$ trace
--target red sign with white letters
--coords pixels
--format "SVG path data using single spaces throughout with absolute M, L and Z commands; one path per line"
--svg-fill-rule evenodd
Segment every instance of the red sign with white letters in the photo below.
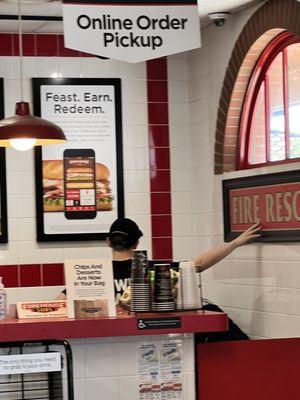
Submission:
M 289 241 L 300 240 L 300 172 L 296 171 L 291 171 L 282 173 L 263 175 L 223 181 L 223 192 L 225 235 L 225 240 L 230 240 L 255 223 L 260 221 L 262 228 L 262 240 L 275 241 Z

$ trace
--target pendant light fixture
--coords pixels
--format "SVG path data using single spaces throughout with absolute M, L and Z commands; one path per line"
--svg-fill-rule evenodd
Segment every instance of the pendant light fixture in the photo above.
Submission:
M 23 151 L 28 150 L 32 147 L 53 144 L 57 144 L 65 142 L 66 138 L 62 129 L 55 124 L 41 118 L 35 117 L 30 114 L 30 110 L 29 103 L 23 101 L 23 50 L 22 29 L 21 6 L 21 0 L 18 0 L 19 44 L 19 55 L 20 79 L 21 101 L 16 103 L 16 115 L 0 120 L 0 147 L 12 147 L 18 150 Z

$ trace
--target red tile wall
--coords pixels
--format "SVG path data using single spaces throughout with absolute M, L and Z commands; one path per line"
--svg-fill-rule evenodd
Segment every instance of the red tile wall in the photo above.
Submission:
M 172 225 L 171 202 L 171 182 L 170 159 L 169 132 L 168 101 L 168 89 L 167 58 L 162 58 L 147 61 L 147 90 L 148 102 L 149 146 L 150 180 L 151 211 L 152 241 L 153 259 L 160 260 L 171 260 L 173 255 L 172 244 Z
M 35 56 L 39 57 L 43 56 L 54 57 L 77 57 L 84 56 L 93 57 L 95 56 L 70 49 L 64 47 L 64 40 L 63 35 L 49 34 L 23 34 L 23 56 Z M 0 56 L 19 56 L 19 43 L 17 34 L 0 34 Z
M 64 275 L 64 267 L 63 263 L 58 263 L 54 264 L 32 264 L 10 265 L 0 265 L 0 275 L 3 279 L 4 286 L 9 288 L 14 287 L 22 287 L 45 286 L 60 286 L 65 284 Z
M 147 61 L 147 82 L 149 138 L 150 180 L 151 214 L 153 259 L 172 260 L 172 226 L 171 203 L 170 164 L 168 104 L 167 58 L 162 58 Z M 0 276 L 2 276 L 5 287 L 59 286 L 64 284 L 64 277 L 63 262 L 54 264 L 40 264 L 6 265 L 0 266 Z M 35 34 L 23 34 L 23 50 L 24 56 L 49 57 L 93 57 L 95 56 L 65 48 L 63 35 Z M 0 56 L 19 56 L 18 34 L 0 34 Z

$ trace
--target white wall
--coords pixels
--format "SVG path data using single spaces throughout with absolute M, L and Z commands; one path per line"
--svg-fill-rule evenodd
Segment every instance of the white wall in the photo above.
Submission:
M 154 342 L 158 347 L 161 340 L 176 339 L 182 340 L 182 369 L 183 399 L 188 400 L 195 400 L 194 355 L 194 344 L 192 335 L 155 335 L 153 336 L 97 339 L 71 340 L 74 358 L 75 400 L 99 400 L 99 393 L 105 393 L 105 398 L 111 400 L 136 400 L 139 398 L 138 393 L 139 377 L 138 366 L 138 348 L 141 342 Z
M 98 400 L 102 398 L 110 400 L 139 400 L 139 385 L 140 381 L 138 360 L 139 348 L 143 342 L 152 343 L 159 349 L 162 345 L 163 341 L 176 340 L 178 345 L 181 349 L 181 380 L 183 387 L 183 400 L 195 400 L 194 357 L 194 347 L 193 334 L 174 334 L 172 335 L 158 335 L 134 337 L 94 338 L 70 340 L 73 356 L 74 396 L 76 400 Z M 0 375 L 2 399 L 6 389 L 5 400 L 12 400 L 20 397 L 12 391 L 20 391 L 19 374 L 15 375 Z M 29 379 L 42 380 L 34 384 L 27 384 L 26 389 L 34 388 L 34 394 L 27 391 L 27 396 L 33 395 L 42 398 L 46 395 L 45 374 L 32 374 Z M 62 372 L 64 395 L 63 399 L 68 400 L 66 361 L 63 345 L 52 345 L 50 351 L 60 351 L 64 358 Z M 46 351 L 40 346 L 28 346 L 24 348 L 24 353 L 30 354 Z M 0 355 L 19 354 L 19 349 L 11 349 L 0 349 Z M 162 370 L 160 370 L 158 379 L 162 378 Z
M 125 215 L 136 220 L 144 234 L 139 247 L 147 249 L 151 258 L 151 229 L 148 142 L 148 126 L 146 80 L 146 63 L 132 64 L 110 61 L 102 61 L 96 58 L 87 58 L 25 57 L 24 62 L 25 90 L 24 100 L 31 100 L 31 77 L 106 77 L 122 79 L 122 107 L 123 119 Z M 9 230 L 9 243 L 0 247 L 0 265 L 63 262 L 67 257 L 104 257 L 110 253 L 105 242 L 37 243 L 35 234 L 34 169 L 33 151 L 21 153 L 9 148 L 7 155 L 8 212 Z M 89 400 L 98 399 L 100 393 L 105 393 L 110 400 L 138 399 L 138 382 L 137 347 L 139 338 L 84 339 L 71 341 L 74 358 L 75 400 Z M 174 129 L 178 134 L 179 141 L 182 131 L 188 137 L 187 56 L 183 59 L 175 57 L 171 62 L 173 68 L 171 96 L 174 100 L 174 107 L 182 107 L 182 116 L 172 121 Z M 18 74 L 18 57 L 0 57 L 0 76 L 4 78 L 5 90 L 5 116 L 13 115 L 15 102 L 20 100 L 20 92 L 19 81 L 15 79 Z M 184 398 L 191 400 L 195 399 L 194 356 L 193 335 L 180 335 L 175 337 L 183 340 L 183 384 Z M 41 287 L 39 288 L 12 288 L 7 290 L 9 303 L 24 300 L 52 299 L 62 289 L 58 287 Z M 142 341 L 169 339 L 167 335 L 159 337 L 142 337 Z M 183 70 L 185 91 L 182 91 L 182 81 L 176 82 L 178 72 L 180 76 Z M 171 144 L 176 149 L 176 142 Z
M 191 213 L 192 225 L 190 230 L 193 241 L 193 253 L 201 252 L 223 242 L 223 233 L 221 179 L 298 168 L 300 164 L 266 168 L 241 172 L 228 173 L 218 177 L 213 174 L 215 129 L 218 103 L 227 65 L 236 40 L 244 25 L 253 12 L 253 8 L 233 15 L 222 29 L 210 26 L 203 30 L 203 47 L 199 50 L 190 52 L 188 56 L 189 104 L 191 159 Z M 238 249 L 217 265 L 202 274 L 204 282 L 204 295 L 219 305 L 252 337 L 263 338 L 288 337 L 299 336 L 300 332 L 300 248 L 298 243 L 283 244 L 275 243 L 273 244 L 251 244 Z

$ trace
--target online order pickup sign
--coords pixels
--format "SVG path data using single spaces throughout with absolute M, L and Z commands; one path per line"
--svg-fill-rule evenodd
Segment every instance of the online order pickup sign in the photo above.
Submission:
M 63 10 L 64 32 L 65 47 L 84 52 L 127 62 L 140 62 L 197 48 L 201 46 L 198 9 L 196 0 L 150 1 L 104 0 L 74 1 L 64 0 Z

